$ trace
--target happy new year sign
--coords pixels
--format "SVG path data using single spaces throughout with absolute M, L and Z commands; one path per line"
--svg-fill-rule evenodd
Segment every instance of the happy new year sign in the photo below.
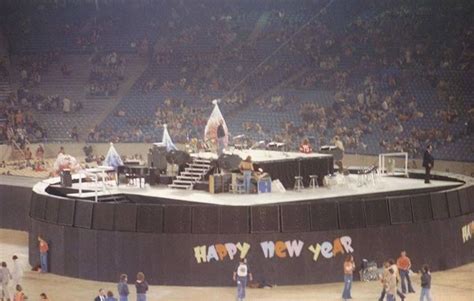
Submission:
M 332 242 L 328 241 L 317 243 L 307 244 L 301 240 L 271 241 L 263 241 L 259 243 L 259 247 L 256 251 L 260 250 L 263 254 L 265 258 L 272 258 L 274 257 L 283 259 L 288 258 L 296 258 L 301 256 L 303 252 L 308 252 L 312 257 L 315 262 L 320 258 L 320 254 L 323 258 L 329 259 L 339 255 L 337 254 L 353 253 L 352 240 L 350 236 L 343 236 L 333 240 Z M 246 242 L 241 242 L 233 243 L 230 242 L 226 243 L 218 243 L 210 245 L 194 246 L 194 256 L 198 264 L 202 263 L 219 262 L 236 258 L 245 259 L 251 249 L 251 245 Z

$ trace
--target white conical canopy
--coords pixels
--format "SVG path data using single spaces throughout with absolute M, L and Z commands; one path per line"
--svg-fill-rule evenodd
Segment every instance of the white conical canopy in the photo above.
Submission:
M 105 159 L 103 163 L 104 166 L 108 166 L 116 168 L 119 166 L 123 165 L 123 162 L 120 156 L 116 150 L 113 144 L 114 143 L 110 143 L 110 146 L 107 154 Z
M 177 150 L 177 148 L 172 141 L 172 140 L 167 129 L 167 125 L 165 123 L 163 132 L 162 143 L 166 148 L 167 151 L 176 150 Z
M 226 147 L 228 144 L 228 128 L 221 112 L 218 105 L 219 100 L 213 100 L 214 107 L 209 119 L 207 123 L 205 128 L 204 139 L 206 141 L 213 140 L 217 141 L 217 129 L 221 121 L 223 122 L 223 126 L 225 133 L 224 143 Z

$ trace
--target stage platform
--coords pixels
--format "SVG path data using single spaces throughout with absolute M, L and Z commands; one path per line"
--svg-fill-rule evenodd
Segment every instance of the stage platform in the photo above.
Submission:
M 301 191 L 288 190 L 284 192 L 276 192 L 256 194 L 241 194 L 227 193 L 213 194 L 204 191 L 188 190 L 178 190 L 160 186 L 151 187 L 147 185 L 143 188 L 133 185 L 120 185 L 118 188 L 114 182 L 110 181 L 106 182 L 106 190 L 98 192 L 99 197 L 118 195 L 122 194 L 164 199 L 211 205 L 242 206 L 251 206 L 306 201 L 310 200 L 315 201 L 322 199 L 338 198 L 352 196 L 359 196 L 375 194 L 388 194 L 396 192 L 402 194 L 409 191 L 411 194 L 416 193 L 421 193 L 427 190 L 431 191 L 436 190 L 443 190 L 459 186 L 459 182 L 435 180 L 431 180 L 431 184 L 425 184 L 422 179 L 414 179 L 402 177 L 384 176 L 377 177 L 375 184 L 370 183 L 363 185 L 359 185 L 358 180 L 358 176 L 353 174 L 345 176 L 341 175 L 334 176 L 329 187 L 310 188 L 306 188 Z M 80 199 L 93 197 L 96 193 L 90 192 L 81 194 L 77 193 L 68 194 L 69 197 Z M 95 183 L 82 183 L 82 189 L 87 190 L 94 190 L 96 186 Z M 78 191 L 80 184 L 78 183 L 74 183 L 72 188 Z M 102 190 L 103 186 L 101 183 L 97 189 Z
M 111 180 L 100 184 L 98 188 L 105 187 L 98 202 L 94 202 L 91 191 L 98 184 L 86 183 L 83 187 L 89 198 L 78 195 L 78 174 L 73 175 L 73 187 L 61 187 L 59 177 L 37 182 L 32 191 L 29 184 L 14 186 L 15 178 L 0 186 L 0 227 L 28 231 L 31 237 L 42 236 L 51 243 L 50 271 L 55 274 L 92 280 L 113 281 L 122 273 L 133 275 L 140 271 L 144 272 L 150 284 L 217 286 L 234 285 L 230 276 L 240 255 L 248 259 L 255 274 L 261 279 L 284 285 L 341 281 L 339 269 L 347 252 L 353 254 L 357 261 L 366 258 L 381 263 L 388 257 L 395 257 L 401 248 L 407 250 L 418 270 L 421 263 L 428 262 L 435 271 L 455 267 L 473 260 L 471 232 L 474 213 L 474 182 L 472 178 L 453 174 L 435 173 L 431 184 L 424 184 L 422 170 L 410 170 L 408 178 L 384 175 L 376 178 L 374 184 L 370 178 L 362 182 L 357 174 L 330 176 L 328 186 L 312 189 L 306 188 L 301 192 L 292 191 L 255 194 L 213 194 L 202 191 L 173 190 L 164 185 L 160 186 L 116 185 Z M 29 245 L 30 265 L 36 265 L 39 261 L 36 239 L 31 239 Z M 455 253 L 439 252 L 449 246 Z
M 235 150 L 233 151 L 226 151 L 225 154 L 234 155 L 239 155 L 243 159 L 247 158 L 247 156 L 251 156 L 253 162 L 258 164 L 259 163 L 267 163 L 283 161 L 289 160 L 306 159 L 317 158 L 321 159 L 326 158 L 331 158 L 332 155 L 317 153 L 309 153 L 309 154 L 294 152 L 287 152 L 264 150 Z M 212 152 L 203 152 L 199 153 L 195 153 L 191 155 L 192 157 L 205 159 L 209 160 L 213 160 L 218 158 L 217 154 Z

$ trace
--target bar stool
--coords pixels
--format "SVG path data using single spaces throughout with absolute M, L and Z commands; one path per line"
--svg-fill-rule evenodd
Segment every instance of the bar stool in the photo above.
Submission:
M 318 175 L 309 175 L 310 181 L 309 186 L 310 188 L 315 189 L 319 187 L 318 180 Z
M 303 181 L 303 177 L 301 176 L 295 176 L 295 181 L 294 190 L 296 191 L 300 191 L 304 188 Z

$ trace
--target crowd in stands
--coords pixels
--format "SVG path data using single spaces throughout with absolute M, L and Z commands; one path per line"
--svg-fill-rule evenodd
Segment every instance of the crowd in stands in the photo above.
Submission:
M 109 53 L 99 53 L 92 56 L 91 60 L 92 68 L 89 77 L 89 83 L 87 91 L 89 96 L 111 96 L 116 94 L 119 88 L 120 81 L 124 79 L 125 65 L 125 58 L 114 52 Z
M 21 83 L 23 87 L 35 87 L 41 85 L 41 78 L 42 74 L 47 73 L 50 65 L 54 62 L 58 62 L 61 54 L 59 50 L 53 50 L 43 54 L 26 55 L 21 57 L 18 67 L 19 68 Z
M 339 135 L 349 151 L 389 151 L 407 151 L 416 157 L 426 143 L 449 145 L 467 136 L 473 120 L 472 107 L 466 107 L 471 87 L 458 80 L 472 73 L 473 42 L 472 25 L 464 22 L 463 9 L 473 6 L 469 1 L 461 1 L 455 5 L 434 5 L 429 1 L 420 6 L 406 0 L 396 3 L 371 4 L 364 2 L 358 7 L 331 7 L 321 10 L 326 3 L 304 2 L 299 8 L 284 2 L 275 2 L 249 7 L 245 4 L 229 4 L 225 9 L 210 2 L 191 4 L 160 5 L 161 12 L 170 12 L 162 19 L 151 18 L 158 7 L 154 4 L 144 4 L 148 13 L 136 24 L 132 24 L 127 32 L 133 32 L 134 25 L 145 30 L 126 42 L 142 56 L 150 57 L 149 69 L 123 101 L 128 102 L 140 99 L 154 98 L 158 104 L 156 111 L 136 112 L 121 104 L 112 115 L 119 120 L 120 128 L 108 120 L 88 134 L 88 141 L 151 141 L 157 138 L 151 133 L 164 124 L 168 124 L 174 139 L 179 143 L 201 135 L 211 99 L 222 98 L 221 108 L 232 113 L 227 120 L 236 134 L 241 131 L 271 140 L 281 140 L 296 148 L 298 143 L 293 137 L 315 137 L 318 144 L 335 135 Z M 124 61 L 119 52 L 98 50 L 91 60 L 93 66 L 87 91 L 92 97 L 115 94 L 124 75 Z M 96 49 L 103 38 L 121 26 L 113 12 L 100 16 L 86 26 L 87 21 L 81 20 L 64 26 L 64 34 L 74 36 L 78 45 Z M 250 106 L 282 114 L 294 108 L 299 112 L 297 119 L 290 114 L 285 122 L 277 121 L 272 128 L 255 119 L 233 125 L 233 118 L 241 109 Z M 300 97 L 294 90 L 322 90 L 332 92 L 331 103 L 325 103 L 316 98 Z M 458 124 L 465 124 L 465 130 L 459 130 Z M 167 105 L 170 100 L 181 105 Z M 452 70 L 458 76 L 450 76 Z M 69 71 L 65 65 L 64 74 Z

